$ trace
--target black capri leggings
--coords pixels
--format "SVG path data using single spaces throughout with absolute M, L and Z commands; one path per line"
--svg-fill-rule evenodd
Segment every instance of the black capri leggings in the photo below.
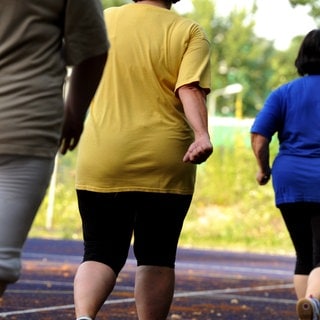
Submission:
M 83 261 L 97 261 L 108 265 L 117 275 L 125 264 L 130 246 L 132 235 L 134 235 L 134 253 L 137 260 L 137 265 L 146 265 L 163 266 L 174 268 L 177 246 L 183 223 L 191 202 L 192 196 L 188 195 L 167 194 L 139 192 L 100 193 L 77 190 L 78 202 L 83 228 L 84 245 L 85 249 Z
M 297 203 L 291 203 L 279 205 L 280 210 L 293 243 L 296 253 L 296 259 L 295 274 L 305 275 L 309 275 L 312 270 L 316 267 L 320 267 L 320 203 L 315 203 L 299 202 Z

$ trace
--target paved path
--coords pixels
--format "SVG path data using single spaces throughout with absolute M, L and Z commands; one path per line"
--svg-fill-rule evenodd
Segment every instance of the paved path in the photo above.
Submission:
M 176 290 L 171 312 L 167 320 L 207 320 L 211 319 L 236 320 L 242 319 L 251 320 L 283 320 L 292 319 L 297 320 L 295 313 L 295 298 L 291 280 L 294 261 L 293 257 L 228 252 L 219 251 L 183 249 L 179 248 L 176 267 Z M 21 279 L 15 284 L 10 286 L 0 303 L 0 319 L 17 320 L 74 320 L 73 293 L 73 276 L 81 260 L 82 248 L 81 242 L 72 241 L 35 239 L 29 239 L 26 244 L 23 255 L 23 270 Z M 133 296 L 135 261 L 131 251 L 128 261 L 119 278 L 113 294 L 103 307 L 96 320 L 129 320 L 137 319 L 134 304 Z

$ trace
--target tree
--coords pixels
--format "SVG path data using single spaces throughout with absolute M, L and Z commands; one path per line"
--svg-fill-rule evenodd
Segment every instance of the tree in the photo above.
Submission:
M 103 7 L 106 8 L 114 6 L 119 6 L 132 1 L 127 0 L 101 0 Z
M 288 82 L 294 78 L 299 76 L 296 69 L 294 64 L 303 36 L 298 36 L 293 39 L 289 48 L 285 51 L 276 51 L 274 58 L 271 62 L 272 62 L 271 66 L 272 70 L 275 70 L 272 75 L 268 84 L 268 86 L 272 89 L 276 88 L 282 84 Z
M 257 8 L 255 2 L 249 11 L 233 9 L 227 17 L 221 17 L 217 16 L 213 0 L 193 0 L 193 4 L 194 10 L 186 16 L 198 22 L 205 30 L 211 43 L 212 54 L 211 58 L 212 66 L 212 90 L 223 88 L 231 84 L 240 83 L 243 87 L 243 112 L 245 116 L 252 116 L 256 114 L 270 90 L 268 86 L 274 73 L 272 69 L 272 60 L 274 59 L 276 52 L 272 42 L 258 37 L 254 34 L 254 15 Z M 235 95 L 231 96 L 221 97 L 217 100 L 217 114 L 234 115 Z
M 290 4 L 294 7 L 298 6 L 299 5 L 308 6 L 310 9 L 309 15 L 312 17 L 319 22 L 320 22 L 320 2 L 317 0 L 289 0 Z
M 193 7 L 193 11 L 185 14 L 185 16 L 198 22 L 206 32 L 211 45 L 212 81 L 212 91 L 223 88 L 231 84 L 240 83 L 243 87 L 242 98 L 243 96 L 243 112 L 244 116 L 249 117 L 255 116 L 257 112 L 262 106 L 268 94 L 273 89 L 296 76 L 294 65 L 294 60 L 297 50 L 298 38 L 287 51 L 282 52 L 275 49 L 272 41 L 257 37 L 254 32 L 254 18 L 257 8 L 255 1 L 249 10 L 232 10 L 228 16 L 224 17 L 218 16 L 215 8 L 215 4 L 214 0 L 192 0 Z M 235 114 L 235 95 L 222 97 L 217 98 L 217 113 L 232 116 Z M 104 7 L 117 6 L 127 3 L 132 2 L 132 0 L 102 0 Z M 230 112 L 224 113 L 225 109 Z

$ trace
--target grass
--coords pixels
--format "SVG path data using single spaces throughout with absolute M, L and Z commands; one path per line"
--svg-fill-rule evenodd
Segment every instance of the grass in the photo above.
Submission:
M 278 254 L 294 254 L 290 239 L 279 212 L 275 207 L 272 185 L 258 186 L 255 180 L 257 166 L 251 150 L 248 146 L 248 127 L 230 128 L 216 126 L 214 139 L 215 145 L 214 154 L 203 164 L 198 167 L 198 171 L 195 195 L 184 225 L 180 240 L 180 246 L 213 249 L 221 249 Z M 48 197 L 45 198 L 36 218 L 30 233 L 30 237 L 39 237 L 73 239 L 82 239 L 81 226 L 74 189 L 75 161 L 76 153 L 71 153 L 63 157 L 59 157 L 54 213 L 52 218 L 47 217 Z M 277 145 L 272 143 L 272 154 L 276 153 Z
M 234 136 L 233 142 L 227 146 L 220 145 L 216 148 L 213 156 L 204 164 L 199 167 L 195 196 L 181 236 L 181 245 L 190 246 L 258 252 L 279 253 L 287 253 L 294 254 L 290 239 L 279 212 L 274 205 L 274 196 L 271 183 L 265 186 L 258 186 L 255 180 L 257 166 L 251 150 L 248 146 L 248 131 L 239 130 Z M 274 142 L 271 150 L 274 155 L 278 146 Z

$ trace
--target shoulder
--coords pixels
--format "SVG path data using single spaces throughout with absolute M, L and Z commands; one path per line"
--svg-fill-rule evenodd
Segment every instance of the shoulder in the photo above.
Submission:
M 306 85 L 307 77 L 300 77 L 295 79 L 294 79 L 280 86 L 272 92 L 271 96 L 275 96 L 278 98 L 285 98 L 293 94 L 299 94 L 301 90 L 301 88 L 305 86 Z
M 189 18 L 182 16 L 181 16 L 177 14 L 172 12 L 175 16 L 175 23 L 180 26 L 188 29 L 196 31 L 203 32 L 203 30 L 199 23 Z
M 181 34 L 182 37 L 188 37 L 189 40 L 202 41 L 204 40 L 209 43 L 209 40 L 207 34 L 199 23 L 191 19 L 181 16 L 176 15 L 178 16 L 176 18 L 173 22 L 174 28 L 176 32 Z
M 303 85 L 302 83 L 304 82 L 303 78 L 298 78 L 294 79 L 281 85 L 273 90 L 270 95 L 273 96 L 279 96 L 286 95 L 290 90 L 294 89 Z

